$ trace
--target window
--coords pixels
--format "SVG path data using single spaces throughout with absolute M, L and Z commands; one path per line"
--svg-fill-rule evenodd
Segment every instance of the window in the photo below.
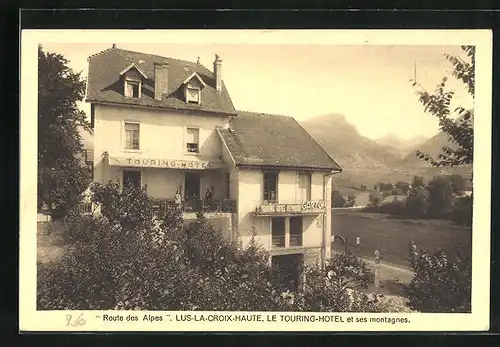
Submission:
M 290 218 L 290 246 L 293 247 L 302 246 L 303 221 L 302 216 L 293 216 L 291 217 Z
M 277 187 L 278 189 L 278 172 L 264 172 L 264 188 L 263 186 L 264 192 L 264 201 L 275 202 L 278 200 Z
M 199 153 L 199 129 L 197 128 L 187 128 L 186 141 L 186 148 L 187 152 L 192 153 Z
M 130 97 L 139 98 L 140 96 L 140 89 L 141 85 L 140 82 L 127 80 L 125 82 L 125 96 Z
M 126 185 L 132 185 L 138 188 L 140 188 L 141 184 L 141 172 L 138 170 L 123 170 L 123 184 Z
M 200 102 L 200 90 L 199 88 L 195 88 L 187 87 L 186 98 L 187 102 L 190 103 L 194 103 L 199 104 Z
M 311 199 L 311 174 L 309 173 L 299 173 L 299 198 L 301 202 L 306 201 L 310 201 Z
M 230 173 L 226 173 L 225 176 L 225 189 L 226 199 L 230 199 Z
M 271 220 L 272 243 L 273 248 L 281 247 L 285 247 L 285 218 L 283 217 L 272 217 Z
M 137 123 L 125 123 L 125 149 L 138 150 L 139 150 L 139 143 L 140 139 L 139 124 Z

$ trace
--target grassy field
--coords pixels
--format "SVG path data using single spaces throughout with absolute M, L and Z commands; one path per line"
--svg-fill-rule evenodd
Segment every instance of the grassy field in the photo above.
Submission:
M 454 226 L 453 222 L 442 220 L 428 220 L 396 219 L 386 215 L 345 210 L 332 210 L 332 234 L 346 237 L 349 250 L 358 256 L 370 258 L 374 258 L 374 251 L 378 249 L 381 253 L 382 261 L 402 266 L 408 266 L 408 244 L 411 239 L 420 247 L 430 251 L 441 248 L 450 255 L 455 255 L 458 249 L 467 256 L 471 256 L 472 244 L 472 228 Z M 343 250 L 345 246 L 339 243 L 334 243 L 334 249 Z M 360 243 L 356 244 L 356 237 L 360 237 Z

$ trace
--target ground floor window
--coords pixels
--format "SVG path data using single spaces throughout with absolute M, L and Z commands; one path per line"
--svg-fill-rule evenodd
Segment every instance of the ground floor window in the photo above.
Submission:
M 291 247 L 302 246 L 303 223 L 303 217 L 301 216 L 294 216 L 290 217 L 290 245 Z
M 273 248 L 280 247 L 285 247 L 285 218 L 283 217 L 272 217 L 271 220 L 272 240 L 272 244 Z
M 134 170 L 126 169 L 124 170 L 123 171 L 123 184 L 126 185 L 130 184 L 138 188 L 140 188 L 141 184 L 141 172 L 138 170 Z
M 299 289 L 301 273 L 303 265 L 303 254 L 290 254 L 286 255 L 272 256 L 271 260 L 273 269 L 277 272 L 277 276 L 280 276 L 284 281 L 291 292 L 295 292 Z

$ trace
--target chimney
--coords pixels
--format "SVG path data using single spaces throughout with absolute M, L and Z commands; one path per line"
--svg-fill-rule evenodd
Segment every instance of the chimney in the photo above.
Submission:
M 222 60 L 220 60 L 220 58 L 218 54 L 215 55 L 214 68 L 214 72 L 216 84 L 216 89 L 219 91 L 223 90 L 222 89 L 222 83 L 221 70 L 221 66 Z
M 164 63 L 160 63 L 154 62 L 154 98 L 157 100 L 162 100 L 163 94 L 167 93 L 168 89 L 168 64 Z

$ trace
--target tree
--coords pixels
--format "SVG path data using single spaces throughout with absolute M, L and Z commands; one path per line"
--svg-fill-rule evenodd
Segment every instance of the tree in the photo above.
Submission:
M 455 203 L 455 197 L 451 181 L 448 177 L 436 176 L 430 181 L 427 186 L 427 190 L 429 193 L 429 214 L 433 217 L 445 217 L 448 213 L 452 211 Z
M 446 84 L 448 79 L 445 75 L 432 94 L 419 86 L 417 93 L 420 103 L 424 106 L 424 110 L 434 116 L 439 120 L 439 129 L 448 135 L 451 146 L 444 146 L 437 159 L 431 157 L 429 154 L 419 151 L 415 152 L 418 157 L 431 163 L 434 167 L 449 166 L 454 166 L 473 163 L 473 110 L 468 110 L 462 107 L 458 107 L 454 111 L 450 110 L 450 104 L 455 92 L 451 90 L 446 90 Z M 452 76 L 464 83 L 469 94 L 474 98 L 475 90 L 475 46 L 462 46 L 462 50 L 465 54 L 465 58 L 445 55 L 446 59 L 452 63 L 454 70 Z M 458 113 L 457 121 L 451 118 L 452 113 Z M 413 81 L 413 85 L 416 86 L 416 81 Z
M 449 176 L 449 179 L 451 183 L 453 191 L 456 194 L 462 191 L 466 188 L 466 181 L 464 177 L 458 174 L 453 174 Z
M 416 185 L 418 186 L 412 188 L 406 201 L 406 209 L 411 216 L 420 218 L 427 216 L 428 211 L 429 207 L 429 193 L 424 187 Z
M 424 187 L 425 187 L 425 184 L 423 176 L 414 176 L 412 180 L 411 188 Z
M 356 203 L 356 197 L 353 195 L 349 195 L 347 201 L 346 201 L 344 206 L 347 207 L 354 207 Z
M 333 207 L 344 207 L 346 203 L 346 201 L 339 191 L 335 190 L 332 193 L 332 203 Z
M 389 191 L 391 191 L 394 187 L 392 183 L 382 183 L 382 182 L 378 184 L 379 187 L 382 192 Z
M 400 181 L 395 184 L 395 188 L 399 190 L 399 191 L 405 195 L 409 193 L 410 187 L 410 185 L 406 182 L 404 182 Z
M 382 196 L 379 191 L 374 190 L 376 191 L 371 191 L 369 195 L 369 206 L 372 207 L 379 207 L 382 201 Z
M 81 73 L 76 73 L 67 65 L 69 61 L 59 54 L 44 52 L 40 45 L 38 51 L 38 209 L 48 206 L 54 219 L 60 217 L 80 201 L 80 194 L 85 190 L 89 169 L 82 159 L 84 155 L 82 139 L 78 131 L 80 126 L 90 132 L 90 124 L 86 121 L 84 112 L 77 108 L 76 102 L 83 100 L 85 93 L 85 81 L 81 77 Z
M 409 302 L 409 306 L 413 309 L 427 313 L 439 313 L 460 312 L 465 313 L 471 311 L 471 286 L 472 282 L 471 273 L 471 262 L 470 258 L 459 255 L 453 259 L 440 250 L 432 254 L 418 247 L 414 244 L 410 242 L 410 265 L 414 272 L 414 277 L 409 285 L 405 287 Z

